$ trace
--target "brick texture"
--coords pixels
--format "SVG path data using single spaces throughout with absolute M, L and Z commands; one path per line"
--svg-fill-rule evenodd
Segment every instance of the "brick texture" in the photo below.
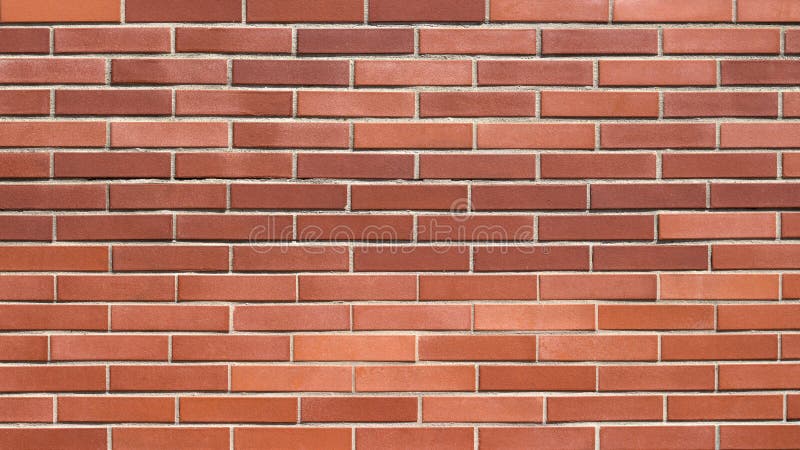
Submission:
M 0 0 L 0 449 L 451 449 L 800 449 L 800 4 L 797 0 Z

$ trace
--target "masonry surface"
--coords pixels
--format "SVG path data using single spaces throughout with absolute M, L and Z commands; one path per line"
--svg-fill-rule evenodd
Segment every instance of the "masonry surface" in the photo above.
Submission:
M 800 448 L 800 34 L 800 1 L 783 0 L 0 0 L 0 448 L 7 449 L 717 449 Z

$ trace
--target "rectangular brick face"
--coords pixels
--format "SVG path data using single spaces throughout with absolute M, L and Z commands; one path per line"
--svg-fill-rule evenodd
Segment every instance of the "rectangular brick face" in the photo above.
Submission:
M 800 449 L 800 0 L 0 0 L 0 449 L 440 449 Z

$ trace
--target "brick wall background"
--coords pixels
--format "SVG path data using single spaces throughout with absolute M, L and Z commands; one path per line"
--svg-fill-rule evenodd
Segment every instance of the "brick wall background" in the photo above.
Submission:
M 0 448 L 161 449 L 345 449 L 684 448 L 800 448 L 800 185 L 800 28 L 800 2 L 792 0 L 0 0 Z

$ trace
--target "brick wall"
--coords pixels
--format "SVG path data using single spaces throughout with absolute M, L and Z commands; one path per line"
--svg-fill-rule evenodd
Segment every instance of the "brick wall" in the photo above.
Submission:
M 423 449 L 799 448 L 800 437 L 800 181 L 800 43 L 800 2 L 793 0 L 0 0 L 0 384 L 0 447 L 12 449 L 246 449 Z

